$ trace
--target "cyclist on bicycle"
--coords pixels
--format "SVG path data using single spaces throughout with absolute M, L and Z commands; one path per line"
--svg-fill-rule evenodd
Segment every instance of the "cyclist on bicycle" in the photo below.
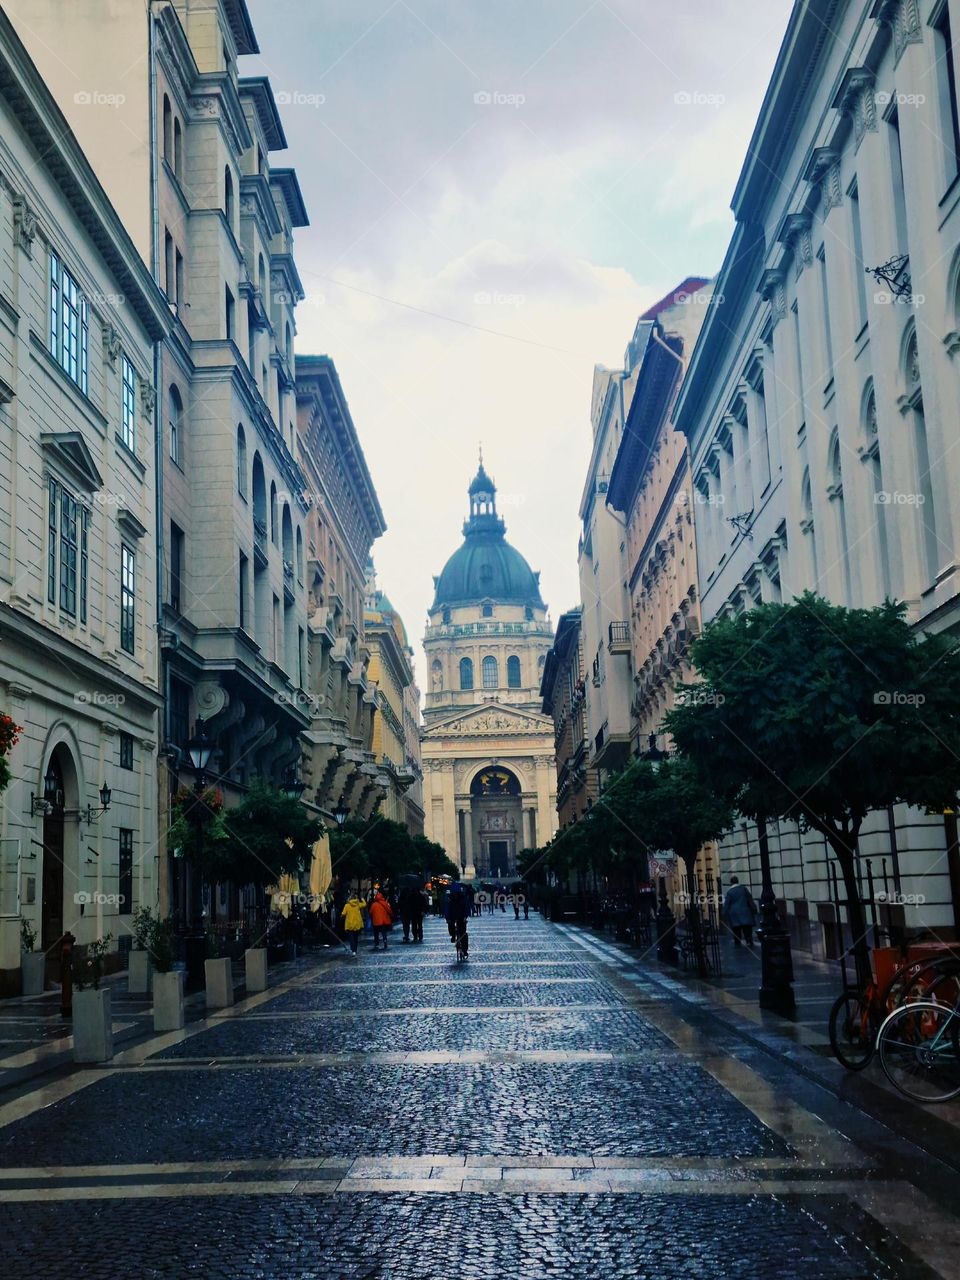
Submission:
M 473 909 L 473 891 L 458 882 L 453 882 L 448 890 L 444 900 L 444 913 L 448 926 L 451 941 L 459 944 L 463 957 L 467 958 L 469 941 L 467 927 L 467 921 Z

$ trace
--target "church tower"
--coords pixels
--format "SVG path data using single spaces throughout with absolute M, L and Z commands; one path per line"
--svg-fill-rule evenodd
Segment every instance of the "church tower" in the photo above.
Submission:
M 553 722 L 541 713 L 540 685 L 546 656 L 553 644 L 553 630 L 540 592 L 539 577 L 506 538 L 506 526 L 496 507 L 496 486 L 484 467 L 481 454 L 479 468 L 468 489 L 469 515 L 463 526 L 463 541 L 434 580 L 435 595 L 424 640 L 427 680 L 422 741 L 427 835 L 442 844 L 468 877 L 504 881 L 514 876 L 519 851 L 546 843 L 556 830 Z

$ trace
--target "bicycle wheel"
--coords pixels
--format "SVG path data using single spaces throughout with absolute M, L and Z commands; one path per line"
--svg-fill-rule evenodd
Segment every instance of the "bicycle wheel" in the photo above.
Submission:
M 847 1070 L 862 1071 L 869 1063 L 874 1053 L 874 1028 L 871 1006 L 860 993 L 848 992 L 839 996 L 832 1007 L 829 1018 L 829 1036 L 834 1055 Z
M 906 982 L 901 990 L 896 1004 L 904 1004 L 917 1001 L 934 1001 L 939 1004 L 952 1006 L 960 1001 L 960 963 L 954 957 L 925 965 Z
M 880 1030 L 877 1043 L 881 1064 L 887 1077 L 897 1090 L 909 1098 L 924 1103 L 934 1103 L 946 1101 L 960 1094 L 960 1016 L 955 1008 L 925 1001 L 903 1005 L 887 1017 Z

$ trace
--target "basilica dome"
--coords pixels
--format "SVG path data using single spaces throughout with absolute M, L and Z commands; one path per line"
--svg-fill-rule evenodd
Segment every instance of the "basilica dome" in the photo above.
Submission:
M 505 604 L 515 604 L 545 609 L 540 593 L 539 575 L 532 570 L 523 556 L 506 541 L 504 520 L 497 515 L 495 499 L 496 487 L 485 471 L 481 460 L 477 474 L 469 487 L 470 517 L 463 526 L 464 541 L 448 560 L 435 582 L 434 611 L 443 607 L 477 604 L 487 600 Z

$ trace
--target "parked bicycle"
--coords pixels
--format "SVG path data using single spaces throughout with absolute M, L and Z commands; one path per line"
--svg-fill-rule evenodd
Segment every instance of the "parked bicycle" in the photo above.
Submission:
M 944 1102 L 960 1095 L 960 1002 L 945 1006 L 933 1000 L 923 1000 L 901 1005 L 886 1018 L 878 1033 L 877 1048 L 882 1068 L 890 1082 L 904 1096 L 922 1103 Z

